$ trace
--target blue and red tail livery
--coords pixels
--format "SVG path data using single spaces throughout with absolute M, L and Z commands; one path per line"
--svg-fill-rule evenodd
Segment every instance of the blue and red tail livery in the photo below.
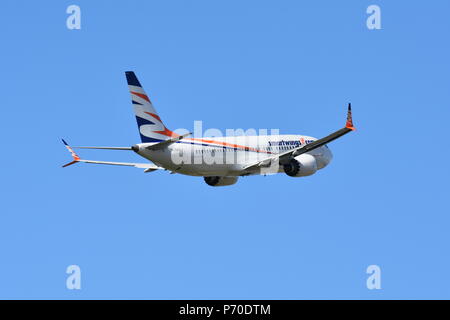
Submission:
M 203 177 L 206 184 L 216 187 L 234 185 L 241 176 L 258 175 L 269 175 L 279 173 L 284 173 L 291 177 L 307 177 L 328 166 L 333 157 L 330 149 L 327 144 L 355 130 L 352 118 L 351 105 L 348 106 L 346 126 L 320 139 L 305 135 L 294 134 L 248 135 L 238 135 L 207 137 L 188 137 L 191 133 L 177 135 L 165 126 L 134 72 L 129 71 L 125 73 L 141 138 L 141 142 L 128 147 L 94 146 L 70 146 L 63 140 L 74 160 L 63 167 L 76 163 L 84 163 L 121 166 L 129 166 L 143 169 L 147 172 L 161 170 L 192 176 Z M 151 162 L 139 163 L 87 160 L 78 156 L 73 150 L 77 148 L 86 149 L 113 150 L 128 150 Z
M 158 142 L 170 139 L 172 137 L 177 136 L 173 132 L 166 128 L 156 111 L 150 99 L 144 90 L 135 73 L 131 71 L 125 72 L 134 110 L 142 143 L 154 142 Z
M 126 74 L 127 81 L 128 85 L 136 86 L 138 87 L 142 87 L 134 72 L 130 71 L 127 71 Z

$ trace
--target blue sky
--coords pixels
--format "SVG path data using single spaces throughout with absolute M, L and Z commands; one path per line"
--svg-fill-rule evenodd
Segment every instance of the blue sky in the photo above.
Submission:
M 449 158 L 447 122 L 450 116 L 449 1 L 394 1 L 79 1 L 1 1 L 0 10 L 2 49 L 0 87 L 2 111 L 1 123 L 2 197 L 0 204 L 0 298 L 119 299 L 341 299 L 450 298 L 449 216 L 448 203 Z M 243 178 L 233 187 L 211 188 L 199 178 L 157 172 L 145 175 L 140 169 L 84 165 L 60 168 L 71 159 L 59 139 L 64 136 L 71 144 L 128 146 L 140 141 L 124 76 L 126 70 L 135 70 L 168 128 L 193 128 L 193 120 L 202 120 L 205 128 L 279 128 L 282 133 L 324 136 L 344 125 L 346 103 L 352 101 L 357 131 L 329 145 L 335 158 L 328 167 L 311 177 L 294 179 L 284 175 Z M 133 152 L 81 151 L 82 157 L 102 160 L 140 161 Z M 67 290 L 65 269 L 74 263 L 82 269 L 82 290 Z M 382 30 L 366 29 L 366 8 L 373 3 L 381 6 Z M 382 290 L 366 289 L 366 268 L 373 263 L 381 267 Z M 66 8 L 73 3 L 81 6 L 81 30 L 66 29 Z

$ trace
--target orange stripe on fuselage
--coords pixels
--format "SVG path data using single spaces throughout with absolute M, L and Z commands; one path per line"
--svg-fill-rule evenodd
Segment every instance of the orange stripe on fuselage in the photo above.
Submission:
M 271 152 L 260 150 L 253 148 L 245 146 L 227 143 L 218 141 L 202 139 L 194 138 L 185 138 L 182 140 L 188 140 L 201 142 L 218 144 L 221 145 L 234 148 L 239 148 L 244 149 L 247 151 L 251 151 L 271 154 Z M 156 133 L 171 137 L 179 137 L 179 135 L 166 128 L 158 115 L 148 112 L 145 111 L 143 112 L 153 117 L 162 123 L 164 127 L 164 131 L 154 131 L 154 133 Z
M 267 153 L 271 154 L 271 152 L 260 150 L 246 146 L 238 145 L 224 142 L 211 140 L 202 139 L 194 138 L 186 138 L 182 140 L 189 140 L 203 142 L 208 143 L 212 143 L 221 145 L 234 148 L 238 148 L 243 149 L 246 151 L 251 151 L 263 153 Z

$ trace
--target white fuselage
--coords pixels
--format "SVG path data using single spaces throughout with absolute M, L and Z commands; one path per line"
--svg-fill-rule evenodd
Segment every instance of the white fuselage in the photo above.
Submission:
M 164 148 L 154 150 L 148 149 L 154 143 L 142 143 L 135 146 L 139 147 L 136 152 L 143 157 L 166 169 L 177 173 L 194 176 L 238 176 L 250 174 L 243 168 L 256 162 L 272 157 L 276 154 L 283 153 L 291 149 L 305 145 L 318 139 L 309 136 L 297 135 L 272 135 L 268 136 L 245 136 L 202 138 L 185 138 Z M 307 153 L 315 158 L 317 165 L 317 169 L 321 169 L 328 165 L 332 158 L 332 154 L 328 147 L 324 145 Z M 276 171 L 283 172 L 283 165 Z M 256 172 L 251 174 L 265 174 Z
M 151 161 L 143 163 L 90 160 L 80 158 L 67 142 L 62 140 L 74 160 L 62 166 L 66 167 L 79 162 L 84 163 L 133 167 L 142 169 L 146 172 L 152 172 L 162 170 L 193 176 L 202 176 L 204 181 L 207 185 L 215 187 L 232 185 L 236 183 L 240 176 L 255 175 L 268 175 L 283 172 L 290 177 L 305 177 L 313 175 L 319 170 L 327 166 L 332 161 L 332 154 L 327 144 L 354 130 L 351 107 L 349 102 L 345 126 L 320 139 L 302 135 L 250 135 L 219 137 L 190 137 L 192 133 L 179 129 L 183 134 L 172 131 L 165 126 L 137 77 L 133 71 L 126 71 L 125 74 L 131 98 L 131 102 L 135 115 L 141 143 L 128 147 L 90 146 L 80 146 L 72 148 L 111 150 L 131 150 Z M 234 134 L 244 131 L 240 130 L 232 130 Z M 212 131 L 206 130 L 210 132 L 221 132 L 217 130 Z M 253 132 L 248 130 L 243 133 Z

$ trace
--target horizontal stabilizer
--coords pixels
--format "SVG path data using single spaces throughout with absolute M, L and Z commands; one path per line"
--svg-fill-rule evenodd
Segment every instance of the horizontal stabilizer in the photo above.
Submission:
M 87 146 L 74 146 L 71 148 L 82 149 L 92 149 L 109 150 L 130 150 L 131 152 L 132 148 L 130 147 L 105 147 Z
M 193 133 L 186 133 L 188 134 L 180 135 L 176 136 L 167 140 L 153 144 L 147 147 L 146 148 L 146 149 L 151 150 L 156 150 L 164 148 L 174 143 L 179 141 L 188 136 L 192 134 Z

